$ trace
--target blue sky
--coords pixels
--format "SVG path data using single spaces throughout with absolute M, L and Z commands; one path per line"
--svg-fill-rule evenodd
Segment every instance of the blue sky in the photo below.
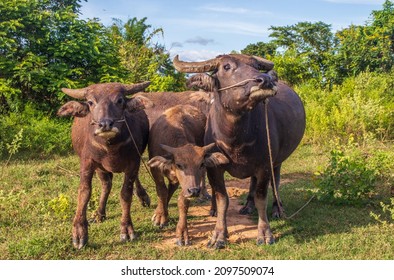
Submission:
M 140 19 L 147 16 L 147 22 L 154 28 L 163 28 L 164 36 L 156 36 L 155 41 L 164 45 L 171 55 L 179 54 L 182 60 L 203 60 L 212 58 L 219 54 L 229 53 L 233 50 L 239 51 L 249 44 L 261 41 L 265 42 L 269 41 L 270 26 L 282 26 L 295 24 L 301 21 L 315 22 L 320 21 L 331 24 L 333 31 L 345 28 L 352 24 L 365 24 L 373 10 L 381 10 L 384 0 L 262 0 L 219 0 L 213 1 L 201 0 L 197 1 L 177 0 L 168 1 L 162 0 L 90 0 L 82 3 L 82 18 L 99 18 L 104 25 L 109 25 L 114 17 L 126 21 L 131 18 L 136 17 Z

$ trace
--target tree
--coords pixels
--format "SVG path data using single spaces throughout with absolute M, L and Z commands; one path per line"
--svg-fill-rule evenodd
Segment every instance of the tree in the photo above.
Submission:
M 269 36 L 274 39 L 270 42 L 277 45 L 280 51 L 277 55 L 282 55 L 282 61 L 287 58 L 301 62 L 306 65 L 301 69 L 308 71 L 303 76 L 308 79 L 313 79 L 322 83 L 322 87 L 327 85 L 331 86 L 335 77 L 332 73 L 332 63 L 335 53 L 335 49 L 337 42 L 329 24 L 321 22 L 312 23 L 310 22 L 300 22 L 294 25 L 279 27 L 273 27 L 269 28 L 273 31 Z M 287 77 L 298 84 L 304 82 L 305 80 L 297 80 L 296 77 Z
M 118 74 L 116 70 L 120 60 L 112 52 L 113 46 L 106 36 L 104 26 L 96 20 L 78 20 L 78 16 L 81 0 L 69 0 L 65 1 L 55 0 L 3 0 L 0 4 L 1 21 L 0 26 L 0 52 L 1 56 L 0 63 L 1 74 L 0 79 L 0 87 L 10 87 L 14 89 L 8 91 L 14 95 L 0 93 L 3 107 L 12 107 L 11 103 L 17 102 L 18 104 L 33 103 L 39 108 L 46 111 L 55 111 L 64 96 L 60 91 L 60 87 L 78 87 L 85 86 L 90 83 L 99 82 L 102 76 L 112 71 L 114 76 Z
M 109 29 L 114 42 L 117 44 L 118 54 L 121 61 L 121 65 L 127 72 L 124 81 L 133 83 L 148 79 L 151 83 L 149 90 L 156 91 L 178 91 L 184 89 L 185 81 L 184 74 L 176 72 L 164 47 L 158 44 L 153 42 L 154 37 L 158 35 L 163 35 L 163 30 L 160 28 L 152 30 L 152 26 L 146 23 L 146 17 L 139 20 L 135 17 L 124 23 L 120 20 L 115 20 L 113 24 Z
M 242 54 L 253 55 L 269 59 L 269 58 L 274 57 L 276 52 L 277 46 L 274 42 L 270 42 L 266 43 L 262 42 L 256 42 L 258 43 L 248 45 L 242 50 L 241 51 Z
M 343 63 L 339 70 L 343 75 L 350 76 L 354 76 L 360 73 L 368 70 L 374 72 L 389 72 L 394 64 L 394 3 L 390 1 L 386 1 L 383 5 L 383 9 L 372 12 L 370 22 L 363 26 L 357 26 L 353 25 L 336 33 L 336 37 L 339 39 L 338 57 Z

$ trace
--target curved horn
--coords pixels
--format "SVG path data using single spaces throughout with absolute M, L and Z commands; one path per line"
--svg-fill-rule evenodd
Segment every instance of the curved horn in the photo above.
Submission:
M 86 91 L 87 93 L 87 88 L 85 87 L 86 88 L 77 89 L 61 88 L 62 92 L 74 98 L 79 99 L 85 99 Z
M 251 56 L 256 60 L 257 60 L 260 67 L 259 66 L 259 70 L 264 70 L 268 71 L 273 69 L 274 65 L 274 63 L 266 59 L 256 56 Z
M 216 143 L 212 143 L 207 145 L 203 147 L 202 147 L 204 151 L 204 154 L 208 153 L 208 152 L 216 146 Z
M 165 151 L 171 154 L 172 155 L 175 153 L 176 149 L 177 148 L 172 147 L 162 144 L 160 144 L 160 147 Z
M 180 72 L 189 73 L 198 73 L 209 72 L 214 70 L 217 69 L 218 65 L 218 61 L 217 59 L 213 59 L 200 62 L 188 62 L 180 61 L 178 55 L 176 55 L 173 60 L 174 68 Z
M 258 70 L 263 70 L 268 71 L 274 68 L 274 63 L 268 60 L 257 56 L 253 56 L 242 54 L 230 54 L 229 56 L 233 57 L 254 68 Z
M 150 81 L 146 81 L 144 82 L 143 82 L 135 84 L 122 85 L 126 93 L 124 94 L 129 95 L 142 91 L 150 85 Z

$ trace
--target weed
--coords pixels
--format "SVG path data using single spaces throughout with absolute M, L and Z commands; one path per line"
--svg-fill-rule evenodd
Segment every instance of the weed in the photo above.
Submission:
M 386 204 L 382 202 L 380 202 L 380 204 L 382 211 L 383 214 L 379 214 L 373 213 L 375 212 L 370 212 L 370 216 L 380 223 L 386 226 L 389 225 L 394 225 L 394 198 L 391 198 L 390 200 L 390 204 Z
M 368 156 L 363 154 L 351 140 L 346 147 L 337 147 L 331 150 L 328 165 L 322 173 L 318 173 L 319 177 L 317 181 L 317 185 L 319 190 L 317 195 L 319 199 L 331 202 L 349 204 L 358 204 L 371 197 L 374 192 L 377 180 L 377 171 L 370 165 L 368 165 Z
M 71 216 L 71 207 L 70 203 L 71 199 L 67 196 L 62 193 L 57 196 L 59 197 L 54 198 L 48 202 L 48 206 L 52 213 L 58 218 L 62 220 L 66 220 L 70 218 Z
M 8 157 L 2 168 L 3 168 L 8 165 L 13 155 L 14 155 L 17 153 L 21 146 L 23 138 L 23 129 L 24 128 L 20 129 L 18 133 L 15 134 L 11 142 L 12 143 L 5 143 L 6 148 L 8 152 Z M 3 147 L 4 145 L 4 144 L 2 141 L 0 147 Z M 1 153 L 1 148 L 0 150 L 0 155 Z

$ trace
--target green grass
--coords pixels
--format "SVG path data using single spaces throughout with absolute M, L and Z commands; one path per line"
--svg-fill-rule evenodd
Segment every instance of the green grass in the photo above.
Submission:
M 379 213 L 379 201 L 388 200 L 389 196 L 387 189 L 381 189 L 378 197 L 373 199 L 366 205 L 356 207 L 326 204 L 315 199 L 301 212 L 291 220 L 271 220 L 271 227 L 277 240 L 276 244 L 269 246 L 256 246 L 254 241 L 237 244 L 230 244 L 221 251 L 195 247 L 163 249 L 152 245 L 163 240 L 163 231 L 153 226 L 150 220 L 157 202 L 153 183 L 142 166 L 140 177 L 152 199 L 152 208 L 143 208 L 135 197 L 131 210 L 133 222 L 139 236 L 138 241 L 131 243 L 119 243 L 119 224 L 121 211 L 119 203 L 119 194 L 122 176 L 116 175 L 113 189 L 109 198 L 106 221 L 99 224 L 89 224 L 89 245 L 79 251 L 73 249 L 71 241 L 71 230 L 72 218 L 76 207 L 79 161 L 75 155 L 42 160 L 16 160 L 3 167 L 0 182 L 0 259 L 184 259 L 370 259 L 394 259 L 394 228 L 390 226 L 383 226 L 372 218 L 369 213 L 373 211 Z M 314 172 L 327 160 L 318 148 L 306 145 L 300 147 L 282 167 L 283 181 L 290 182 L 283 185 L 280 193 L 288 215 L 292 214 L 310 198 L 314 190 Z M 100 183 L 94 178 L 92 199 L 89 205 L 88 216 L 96 209 L 100 192 Z M 177 213 L 175 198 L 171 204 L 170 214 L 171 218 L 169 227 L 164 231 L 175 231 Z M 192 219 L 198 220 L 199 216 Z

